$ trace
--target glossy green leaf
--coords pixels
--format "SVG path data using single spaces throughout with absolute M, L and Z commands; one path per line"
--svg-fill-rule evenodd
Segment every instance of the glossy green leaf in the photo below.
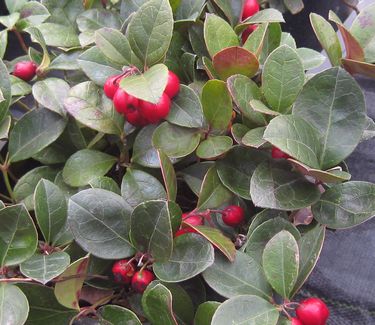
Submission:
M 27 299 L 25 295 L 17 286 L 10 284 L 4 283 L 0 283 L 0 316 L 1 314 L 0 323 L 2 325 L 24 325 L 28 317 L 29 309 L 29 304 Z
M 9 206 L 0 210 L 0 221 L 2 226 L 0 233 L 0 266 L 10 266 L 19 264 L 31 257 L 34 253 L 37 247 L 38 240 L 36 228 L 30 215 L 23 205 L 12 205 L 14 206 Z
M 229 24 L 223 19 L 213 14 L 207 14 L 204 25 L 204 37 L 209 54 L 210 54 L 212 58 L 215 54 L 224 49 L 233 46 L 239 46 L 239 41 L 238 37 Z
M 325 62 L 326 58 L 326 57 L 317 51 L 307 48 L 301 47 L 303 48 L 299 48 L 296 50 L 298 55 L 302 61 L 305 70 L 316 68 L 320 66 Z
M 76 187 L 87 185 L 91 181 L 99 176 L 102 176 L 108 172 L 116 161 L 116 157 L 97 151 L 89 149 L 85 149 L 78 151 L 69 158 L 66 163 L 63 170 L 63 177 L 65 182 L 69 185 Z
M 340 43 L 337 35 L 330 23 L 326 21 L 323 17 L 314 13 L 310 13 L 310 21 L 316 35 L 320 43 L 325 51 L 326 51 L 332 65 L 336 66 L 340 65 L 340 60 L 342 56 L 342 51 Z
M 319 159 L 319 164 L 322 169 L 327 169 L 335 166 L 351 154 L 359 142 L 362 134 L 364 130 L 366 121 L 364 96 L 357 82 L 345 71 L 340 68 L 333 68 L 324 71 L 316 75 L 307 82 L 297 99 L 293 108 L 293 114 L 302 117 L 312 125 L 317 131 L 320 136 L 321 149 Z
M 51 23 L 46 23 L 46 22 L 38 26 L 38 28 L 41 32 L 44 38 L 47 45 L 57 47 L 63 47 L 67 48 L 80 46 L 78 35 L 76 31 L 73 26 L 66 26 L 61 24 Z
M 203 276 L 208 285 L 214 290 L 222 296 L 229 298 L 245 294 L 254 295 L 267 299 L 270 298 L 272 291 L 265 277 L 262 267 L 251 257 L 244 253 L 238 251 L 234 262 L 230 262 L 222 256 L 216 253 L 214 265 L 212 265 L 204 271 Z
M 239 21 L 241 18 L 242 9 L 243 5 L 243 1 L 242 0 L 238 1 L 224 0 L 214 0 L 214 1 L 218 7 L 222 10 L 224 14 L 229 20 L 231 24 L 232 25 L 236 25 Z
M 1 122 L 0 123 L 0 139 L 7 139 L 9 134 L 10 129 L 12 120 L 10 116 L 8 116 Z
M 263 24 L 259 24 L 256 30 L 251 33 L 244 44 L 243 43 L 243 48 L 244 48 L 253 53 L 259 58 L 260 55 L 262 50 L 265 38 L 266 38 L 267 32 L 269 26 L 268 22 Z
M 152 141 L 153 134 L 155 130 L 158 126 L 156 125 L 149 125 L 142 128 L 137 135 L 134 142 L 133 149 L 133 154 L 131 158 L 131 163 L 136 163 L 140 165 L 145 167 L 156 168 L 160 168 L 160 163 L 158 158 L 157 151 L 153 146 Z
M 142 324 L 135 313 L 132 311 L 123 307 L 115 305 L 106 305 L 100 308 L 99 308 L 98 312 L 102 320 L 109 322 L 114 325 L 120 324 L 135 325 L 140 325 Z
M 20 272 L 27 277 L 31 278 L 40 283 L 45 284 L 56 277 L 63 273 L 70 264 L 70 258 L 68 254 L 64 252 L 54 252 L 49 255 L 43 255 L 37 254 L 33 256 L 29 259 L 24 262 L 20 265 Z
M 5 2 L 6 6 L 10 13 L 12 13 L 16 11 L 19 11 L 26 2 L 27 4 L 27 0 L 5 0 Z
M 128 19 L 130 15 L 131 15 L 137 11 L 142 5 L 148 1 L 149 0 L 124 0 L 122 1 L 121 2 L 120 11 L 121 17 L 122 15 L 123 19 Z
M 31 93 L 32 88 L 31 87 L 28 83 L 10 74 L 11 88 L 12 97 L 19 96 L 25 96 Z
M 267 156 L 265 153 L 241 146 L 234 146 L 228 153 L 225 158 L 217 162 L 217 172 L 221 181 L 229 190 L 243 198 L 249 200 L 251 195 L 249 193 L 251 177 L 258 165 L 266 160 Z
M 261 100 L 253 99 L 250 102 L 250 107 L 256 112 L 258 112 L 267 115 L 276 116 L 280 115 L 280 113 L 276 111 L 272 110 L 265 105 Z
M 68 208 L 68 221 L 76 242 L 85 250 L 100 258 L 107 259 L 117 259 L 124 258 L 134 255 L 134 250 L 129 240 L 130 220 L 131 208 L 122 197 L 114 193 L 100 189 L 90 189 L 81 191 L 70 198 Z
M 197 156 L 203 159 L 211 159 L 216 158 L 222 155 L 228 151 L 232 146 L 233 144 L 233 139 L 227 136 L 216 136 L 214 137 L 208 137 L 206 140 L 202 141 L 198 147 L 196 152 Z
M 203 126 L 203 119 L 204 121 L 202 106 L 199 98 L 197 94 L 191 88 L 181 84 L 180 92 L 173 100 L 170 112 L 166 119 L 168 122 L 184 127 L 195 128 L 199 128 Z
M 200 134 L 199 130 L 180 127 L 169 123 L 168 122 L 164 122 L 157 128 L 153 134 L 152 141 L 155 148 L 163 151 L 168 157 L 173 158 L 179 158 L 184 157 L 188 155 L 194 151 L 197 147 L 199 143 L 200 139 Z
M 26 28 L 30 26 L 35 26 L 39 25 L 45 21 L 50 15 L 50 14 L 47 9 L 44 5 L 36 1 L 30 1 L 23 5 L 20 11 L 20 15 L 21 19 L 17 22 L 17 28 L 22 29 Z
M 262 76 L 262 86 L 265 98 L 272 109 L 276 111 L 284 113 L 288 111 L 290 107 L 294 102 L 302 88 L 305 80 L 303 64 L 296 51 L 288 46 L 284 44 L 272 52 L 264 64 Z
M 0 31 L 0 59 L 3 59 L 7 48 L 8 42 L 8 30 L 5 29 L 5 30 Z M 1 92 L 1 88 L 0 90 Z
M 149 320 L 156 325 L 178 325 L 172 309 L 172 295 L 170 291 L 162 284 L 159 283 L 154 285 L 152 284 L 147 288 L 142 297 L 142 307 Z
M 115 180 L 109 177 L 104 176 L 100 176 L 100 177 L 95 178 L 89 182 L 89 185 L 93 188 L 97 188 L 107 190 L 115 193 L 121 195 L 121 191 L 118 185 Z
M 242 295 L 240 296 L 234 297 L 226 301 L 217 308 L 212 320 L 212 325 L 244 324 L 249 325 L 276 325 L 279 317 L 279 311 L 271 304 L 265 300 L 259 297 L 251 295 Z
M 215 312 L 220 305 L 220 303 L 218 302 L 212 301 L 208 301 L 199 305 L 199 306 L 196 312 L 194 320 L 194 324 L 198 325 L 211 325 L 212 318 Z
M 290 166 L 286 163 L 282 162 L 278 163 L 274 162 L 264 162 L 257 167 L 251 179 L 250 192 L 251 197 L 254 204 L 259 207 L 283 210 L 295 210 L 309 206 L 317 201 L 320 197 L 319 189 L 313 184 L 308 181 L 300 174 L 291 170 Z
M 211 209 L 215 209 L 228 202 L 232 199 L 232 194 L 223 184 L 220 179 L 218 175 L 217 168 L 213 165 L 208 171 L 205 176 L 201 185 L 197 206 L 200 210 Z
M 280 23 L 285 22 L 283 16 L 280 11 L 277 10 L 272 8 L 268 8 L 260 11 L 247 19 L 243 22 L 236 26 L 235 30 L 238 34 L 239 33 L 246 29 L 249 25 L 261 23 Z
M 72 263 L 61 275 L 59 279 L 65 281 L 60 281 L 56 283 L 54 291 L 56 298 L 60 304 L 66 307 L 71 309 L 80 310 L 79 302 L 79 298 L 80 294 L 86 275 L 89 261 L 89 257 L 87 256 L 79 259 Z
M 185 169 L 181 171 L 182 176 L 184 180 L 193 192 L 198 196 L 200 191 L 203 180 L 209 168 L 213 166 L 212 162 L 205 161 L 207 162 L 202 162 L 194 164 Z
M 196 21 L 199 17 L 202 10 L 206 1 L 204 0 L 183 0 L 177 9 L 176 14 L 176 21 Z
M 264 249 L 263 256 L 263 266 L 266 277 L 268 281 L 278 294 L 285 298 L 289 298 L 297 279 L 299 267 L 299 251 L 297 242 L 293 236 L 287 231 L 283 230 L 270 239 Z
M 64 307 L 56 300 L 53 289 L 43 285 L 28 283 L 21 283 L 17 285 L 23 292 L 26 296 L 30 306 L 30 310 L 29 315 L 27 320 L 27 324 L 32 325 L 39 325 L 49 319 L 53 319 L 53 324 L 58 325 L 67 325 L 70 321 L 78 312 Z
M 169 261 L 165 262 L 157 262 L 153 264 L 153 269 L 157 277 L 164 282 L 180 282 L 192 278 L 207 269 L 214 261 L 214 250 L 211 244 L 205 239 L 199 235 L 189 233 L 174 239 L 174 245 L 172 255 Z
M 237 123 L 233 123 L 231 129 L 231 135 L 233 138 L 237 143 L 238 144 L 242 144 L 242 139 L 245 134 L 249 131 L 249 128 L 243 124 Z
M 173 14 L 170 6 L 168 0 L 150 0 L 140 7 L 131 20 L 128 29 L 128 36 L 131 47 L 136 55 L 140 58 L 144 65 L 150 67 L 162 60 L 168 49 L 172 38 L 173 26 Z
M 131 214 L 131 226 L 130 239 L 137 250 L 143 252 L 148 253 L 159 262 L 168 261 L 171 257 L 173 246 L 173 233 L 172 224 L 180 223 L 180 219 L 182 214 L 181 210 L 178 205 L 170 201 L 147 201 L 138 205 Z
M 375 215 L 375 185 L 367 182 L 359 182 L 349 182 L 333 186 L 323 193 L 321 198 L 312 208 L 313 215 L 316 220 L 330 228 L 337 229 L 343 229 L 353 227 L 366 221 Z
M 166 66 L 162 64 L 158 64 L 147 70 L 144 74 L 131 76 L 122 79 L 120 83 L 121 88 L 129 94 L 134 96 L 140 99 L 153 103 L 158 103 L 164 91 L 167 84 L 168 76 L 168 70 Z
M 12 29 L 20 18 L 20 13 L 18 12 L 12 12 L 14 13 L 10 13 L 10 15 L 2 16 L 0 16 L 0 23 L 6 27 L 8 28 L 6 29 Z
M 204 85 L 202 92 L 202 100 L 203 112 L 212 132 L 219 133 L 223 133 L 227 130 L 232 117 L 232 102 L 230 94 L 226 86 L 225 82 L 217 80 L 210 80 Z
M 167 193 L 167 198 L 171 201 L 175 201 L 177 196 L 177 180 L 175 171 L 173 165 L 171 161 L 162 151 L 158 150 L 158 154 L 160 162 L 161 169 L 162 175 Z
M 115 110 L 112 104 L 112 101 L 105 96 L 93 82 L 84 82 L 75 86 L 70 89 L 69 94 L 64 103 L 65 108 L 77 121 L 90 128 L 100 132 L 111 134 L 121 134 L 123 127 L 123 119 Z
M 42 179 L 38 184 L 35 189 L 34 199 L 35 203 L 35 218 L 46 242 L 49 243 L 54 243 L 57 236 L 64 226 L 67 219 L 67 205 L 65 196 L 59 188 L 49 180 Z
M 46 43 L 45 39 L 42 34 L 39 28 L 37 27 L 30 27 L 26 29 L 26 32 L 30 34 L 31 38 L 32 41 L 38 43 L 42 49 L 43 55 L 40 63 L 38 66 L 38 70 L 42 73 L 48 69 L 50 62 L 50 57 Z
M 259 127 L 249 131 L 243 136 L 242 140 L 242 144 L 249 147 L 258 148 L 262 146 L 262 145 L 266 143 L 266 140 L 262 137 L 264 137 L 264 133 L 266 129 L 266 127 Z

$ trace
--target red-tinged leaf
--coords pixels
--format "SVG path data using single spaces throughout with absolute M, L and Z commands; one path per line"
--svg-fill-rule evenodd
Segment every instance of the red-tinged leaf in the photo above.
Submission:
M 224 236 L 220 230 L 215 228 L 204 226 L 193 226 L 187 223 L 183 222 L 183 226 L 192 228 L 198 233 L 204 237 L 209 241 L 218 249 L 232 262 L 234 261 L 236 253 L 236 249 L 234 244 L 228 237 Z
M 236 47 L 229 47 L 218 52 L 213 58 L 213 65 L 216 72 L 217 72 L 221 79 L 225 80 L 233 75 L 239 74 L 244 75 L 248 77 L 253 77 L 257 72 L 259 68 L 259 62 L 255 54 L 243 48 L 234 46 Z
M 101 289 L 89 286 L 86 286 L 82 288 L 80 295 L 80 300 L 83 300 L 91 304 L 91 305 L 96 304 L 97 306 L 107 304 L 111 299 L 113 295 L 114 291 L 112 290 Z
M 361 62 L 354 60 L 346 59 L 342 59 L 341 62 L 343 66 L 349 73 L 354 74 L 359 74 L 373 78 L 375 78 L 375 64 L 365 63 L 366 62 Z

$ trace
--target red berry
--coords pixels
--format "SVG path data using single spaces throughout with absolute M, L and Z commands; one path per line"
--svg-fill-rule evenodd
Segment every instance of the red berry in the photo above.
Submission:
M 245 215 L 244 211 L 241 207 L 234 205 L 232 205 L 227 207 L 223 210 L 223 214 L 222 217 L 223 221 L 226 225 L 234 227 L 237 226 L 243 222 Z
M 299 318 L 304 325 L 325 325 L 330 313 L 328 308 L 322 300 L 318 298 L 308 298 L 300 303 L 299 307 L 296 310 L 297 317 Z
M 134 263 L 129 263 L 129 261 L 125 259 L 115 262 L 112 268 L 112 272 L 115 280 L 117 282 L 128 284 L 130 283 L 135 272 L 135 268 L 133 264 Z
M 131 124 L 135 126 L 143 126 L 147 125 L 147 122 L 143 117 L 138 109 L 135 109 L 131 111 L 129 110 L 126 114 L 126 120 Z
M 242 39 L 243 44 L 246 43 L 247 40 L 250 35 L 257 29 L 258 25 L 254 24 L 255 25 L 251 25 L 247 27 L 248 28 L 244 30 L 241 37 Z
M 170 99 L 167 94 L 163 93 L 162 96 L 157 104 L 155 104 L 145 101 L 140 101 L 140 106 L 139 106 L 141 114 L 150 124 L 155 124 L 159 122 L 160 120 L 164 118 L 169 114 L 171 103 Z
M 276 147 L 273 147 L 272 150 L 272 158 L 277 159 L 286 159 L 290 158 L 290 156 L 282 151 Z
M 116 92 L 113 98 L 113 102 L 116 109 L 120 114 L 126 114 L 130 112 L 139 108 L 139 103 L 140 105 L 139 99 L 135 97 L 130 95 L 123 90 L 119 88 Z
M 175 238 L 184 234 L 189 233 L 196 233 L 196 229 L 195 231 L 194 229 L 189 227 L 190 228 L 182 228 L 177 231 L 174 236 Z
M 147 287 L 155 278 L 154 274 L 147 270 L 145 269 L 143 270 L 135 273 L 131 281 L 132 285 L 132 287 L 135 291 L 139 293 L 143 293 Z
M 29 81 L 33 79 L 34 78 L 36 74 L 37 66 L 33 61 L 21 61 L 16 64 L 13 71 L 13 75 L 25 81 Z
M 119 84 L 122 78 L 121 79 L 121 75 L 112 75 L 114 76 L 110 76 L 106 81 L 104 85 L 104 92 L 107 97 L 111 99 L 113 99 L 116 93 L 119 88 Z
M 242 16 L 242 20 L 244 20 L 252 16 L 256 13 L 259 12 L 260 8 L 259 4 L 258 4 L 257 0 L 246 0 L 244 4 Z
M 171 71 L 169 71 L 168 74 L 168 78 L 167 85 L 164 91 L 164 93 L 168 95 L 171 98 L 175 97 L 179 92 L 180 88 L 180 81 L 177 75 L 175 74 Z
M 188 224 L 194 226 L 198 226 L 203 225 L 203 221 L 201 216 L 195 215 L 188 216 L 189 213 L 184 213 L 182 216 L 183 221 Z M 189 227 L 187 226 L 182 226 L 185 227 Z
M 302 321 L 297 318 L 292 318 L 291 323 L 291 325 L 305 325 L 301 322 Z

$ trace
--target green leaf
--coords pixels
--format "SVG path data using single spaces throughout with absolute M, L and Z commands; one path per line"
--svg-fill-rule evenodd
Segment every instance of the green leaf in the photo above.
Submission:
M 147 201 L 138 205 L 134 210 L 131 216 L 131 226 L 130 239 L 137 250 L 145 253 L 149 253 L 156 261 L 161 262 L 168 261 L 171 256 L 173 247 L 173 233 L 172 224 L 179 223 L 181 218 L 182 212 L 178 205 L 170 201 L 169 202 L 158 200 L 160 201 Z
M 158 150 L 158 154 L 160 162 L 161 169 L 162 175 L 167 192 L 167 196 L 168 200 L 173 201 L 175 201 L 177 196 L 177 180 L 175 171 L 173 165 L 171 161 L 162 151 Z
M 120 135 L 123 131 L 123 119 L 115 110 L 112 104 L 112 101 L 105 96 L 93 82 L 83 82 L 71 88 L 69 94 L 64 103 L 65 108 L 77 121 L 90 128 L 100 132 Z
M 250 192 L 251 197 L 254 204 L 259 207 L 283 210 L 295 210 L 309 206 L 319 200 L 320 194 L 318 187 L 308 181 L 300 174 L 290 170 L 289 164 L 282 162 L 264 162 L 257 167 L 251 179 Z
M 38 28 L 42 34 L 44 39 L 45 39 L 46 45 L 56 47 L 70 48 L 75 47 L 79 47 L 80 45 L 78 36 L 76 31 L 74 27 L 70 26 L 66 26 L 61 24 L 51 23 L 46 22 L 38 26 Z
M 57 236 L 64 226 L 67 219 L 67 205 L 65 196 L 58 186 L 57 186 L 48 180 L 42 179 L 38 184 L 35 189 L 34 202 L 35 200 L 35 216 L 36 220 L 46 242 L 50 244 L 56 241 Z
M 323 17 L 314 13 L 310 13 L 310 21 L 316 35 L 320 43 L 325 51 L 326 51 L 332 65 L 335 66 L 340 66 L 340 60 L 342 57 L 342 51 L 340 43 L 337 35 L 330 23 L 326 21 Z
M 37 185 L 42 178 L 53 181 L 60 170 L 45 166 L 41 166 L 31 170 L 25 174 L 19 179 L 14 188 L 14 195 L 16 202 L 20 203 L 20 202 L 24 203 L 28 210 L 32 210 L 34 207 L 34 191 Z
M 243 124 L 237 123 L 233 123 L 231 129 L 231 135 L 233 139 L 238 143 L 236 144 L 242 144 L 242 139 L 245 134 L 249 131 L 249 128 Z
M 266 127 L 259 127 L 249 131 L 243 136 L 242 140 L 242 144 L 246 146 L 257 148 L 261 147 L 263 145 L 267 142 L 266 141 L 263 137 L 264 137 L 264 133 L 266 129 Z
M 2 230 L 0 233 L 0 266 L 10 266 L 19 264 L 31 257 L 34 253 L 37 247 L 38 240 L 37 233 L 34 223 L 28 212 L 23 205 L 12 205 L 14 206 L 9 206 L 0 210 L 0 221 L 2 226 Z
M 316 225 L 315 227 L 305 233 L 298 241 L 299 250 L 300 254 L 300 260 L 299 271 L 296 283 L 292 292 L 291 296 L 298 292 L 313 270 L 319 258 L 323 245 L 325 237 L 325 232 L 326 228 L 324 226 Z
M 26 32 L 30 34 L 31 38 L 32 41 L 38 43 L 42 49 L 43 53 L 43 56 L 41 61 L 37 69 L 39 71 L 42 73 L 47 70 L 50 64 L 50 58 L 46 42 L 39 28 L 35 27 L 30 27 L 26 29 Z
M 264 139 L 284 152 L 309 166 L 315 168 L 319 168 L 318 156 L 321 150 L 318 136 L 320 136 L 313 127 L 301 117 L 293 115 L 283 115 L 275 118 L 269 124 L 264 133 Z
M 72 277 L 71 279 L 67 279 L 56 283 L 54 291 L 56 298 L 61 305 L 68 308 L 73 309 L 80 310 L 79 302 L 79 298 L 82 287 L 85 279 L 89 261 L 89 257 L 85 256 L 72 263 L 62 274 L 58 279 L 62 279 Z
M 172 308 L 172 295 L 170 291 L 162 284 L 159 283 L 154 285 L 151 284 L 145 291 L 142 297 L 142 306 L 145 313 L 150 321 L 155 325 L 176 325 L 178 324 L 175 318 Z
M 11 117 L 9 116 L 6 116 L 2 122 L 0 122 L 0 138 L 1 140 L 9 138 L 8 137 L 8 136 L 10 129 L 12 121 Z
M 134 15 L 129 24 L 127 33 L 131 47 L 136 55 L 140 58 L 144 65 L 150 67 L 159 62 L 162 61 L 167 52 L 172 38 L 173 28 L 173 14 L 170 6 L 168 0 L 150 0 L 140 7 L 138 11 Z
M 109 28 L 103 28 L 95 31 L 95 42 L 99 50 L 110 60 L 114 62 L 119 65 L 126 66 L 134 65 L 140 68 L 142 67 L 141 63 L 132 50 L 129 43 L 128 39 L 119 31 L 115 29 Z
M 49 78 L 42 81 L 39 81 L 34 84 L 32 89 L 33 95 L 36 101 L 43 106 L 65 117 L 66 113 L 64 107 L 64 101 L 68 94 L 70 87 L 68 83 L 61 79 L 55 78 Z
M 216 133 L 223 133 L 227 130 L 232 117 L 232 100 L 229 92 L 226 86 L 225 82 L 217 80 L 209 80 L 204 86 L 202 92 L 202 101 L 203 111 L 208 124 L 209 124 L 211 130 Z
M 0 59 L 3 59 L 8 45 L 8 30 L 5 29 L 5 30 L 0 31 Z M 2 98 L 1 98 L 0 102 L 4 99 Z M 1 20 L 1 16 L 0 18 Z M 1 92 L 1 88 L 0 90 Z
M 285 21 L 281 12 L 277 10 L 272 8 L 268 8 L 260 11 L 249 18 L 242 22 L 238 25 L 235 28 L 236 33 L 239 33 L 246 29 L 249 25 L 257 24 L 262 23 L 280 23 L 285 22 Z
M 232 26 L 238 23 L 241 18 L 241 16 L 243 5 L 243 1 L 220 0 L 219 0 L 214 0 L 214 1 L 218 7 L 222 10 L 224 14 L 229 20 Z
M 252 175 L 259 164 L 267 160 L 267 155 L 264 153 L 250 148 L 246 148 L 242 146 L 234 146 L 223 159 L 217 162 L 217 173 L 222 183 L 231 191 L 244 199 L 251 200 L 249 190 Z
M 208 137 L 206 140 L 202 141 L 198 147 L 196 152 L 197 156 L 203 159 L 211 159 L 216 158 L 222 155 L 228 151 L 232 146 L 233 144 L 233 139 L 227 136 L 216 136 L 214 137 Z
M 189 21 L 193 22 L 197 20 L 199 17 L 202 11 L 206 1 L 204 0 L 183 0 L 177 9 L 176 14 L 176 20 L 177 22 L 182 21 Z
M 264 41 L 266 37 L 269 25 L 270 24 L 267 23 L 263 24 L 259 24 L 256 30 L 251 33 L 244 44 L 243 43 L 243 48 L 244 48 L 253 53 L 259 58 L 262 50 Z
M 47 9 L 44 5 L 36 1 L 29 1 L 23 5 L 20 11 L 20 15 L 21 19 L 17 22 L 17 28 L 20 29 L 24 29 L 31 26 L 36 26 L 42 24 L 49 16 L 50 18 L 50 14 Z
M 163 64 L 158 64 L 147 70 L 144 74 L 131 76 L 122 79 L 119 86 L 129 94 L 140 99 L 150 102 L 155 104 L 159 102 L 167 84 L 168 76 L 168 68 Z
M 29 1 L 27 0 L 5 0 L 5 3 L 8 10 L 11 13 L 18 11 L 20 11 L 22 7 L 23 6 Z
M 29 259 L 24 262 L 20 265 L 20 272 L 27 277 L 31 278 L 40 283 L 45 284 L 56 277 L 63 273 L 70 264 L 70 257 L 67 253 L 63 252 L 54 252 L 49 255 L 45 255 L 37 254 L 33 256 Z
M 0 78 L 0 89 L 5 100 L 0 102 L 0 121 L 2 121 L 7 114 L 8 112 L 8 108 L 10 104 L 11 100 L 11 85 L 8 71 L 5 65 L 1 59 L 0 60 L 0 74 L 3 78 Z
M 10 74 L 11 88 L 12 97 L 21 96 L 25 96 L 31 93 L 32 89 L 32 87 L 26 82 Z
M 24 115 L 16 124 L 10 133 L 9 142 L 9 159 L 11 162 L 15 162 L 27 159 L 40 151 L 52 143 L 61 135 L 65 128 L 67 121 L 57 114 L 41 108 L 32 111 Z
M 252 109 L 256 112 L 262 113 L 263 114 L 272 116 L 276 116 L 280 115 L 280 113 L 276 111 L 269 109 L 261 100 L 253 99 L 250 101 L 250 105 Z
M 213 166 L 213 162 L 209 162 L 205 161 L 207 162 L 202 162 L 194 164 L 185 169 L 181 171 L 182 176 L 184 180 L 193 192 L 198 196 L 200 191 L 203 180 L 209 168 Z
M 152 141 L 155 149 L 159 149 L 163 151 L 168 157 L 173 158 L 179 158 L 184 157 L 188 155 L 194 151 L 197 147 L 200 141 L 200 134 L 199 130 L 180 127 L 169 123 L 165 122 L 158 127 L 153 134 Z
M 214 250 L 211 244 L 205 239 L 199 235 L 195 234 L 185 234 L 174 239 L 174 245 L 172 255 L 169 261 L 165 262 L 157 262 L 153 264 L 153 269 L 157 277 L 161 280 L 167 282 L 180 282 L 192 278 L 202 272 L 214 262 Z
M 9 15 L 4 16 L 0 16 L 0 23 L 9 29 L 10 29 L 14 28 L 16 23 L 17 23 L 20 18 L 20 13 L 18 12 L 14 12 Z
M 278 294 L 285 298 L 289 298 L 297 279 L 299 266 L 299 251 L 297 242 L 293 236 L 287 231 L 283 230 L 274 236 L 267 244 L 264 249 L 263 256 L 263 268 L 268 281 Z
M 21 283 L 17 285 L 23 292 L 26 296 L 30 306 L 30 310 L 27 322 L 28 325 L 39 325 L 49 319 L 53 319 L 53 325 L 64 325 L 68 324 L 73 317 L 78 313 L 73 310 L 65 308 L 56 300 L 53 289 L 43 285 L 28 283 Z
M 124 0 L 121 2 L 120 13 L 124 20 L 129 18 L 129 16 L 137 11 L 142 5 L 148 1 L 149 0 Z
M 254 76 L 258 72 L 259 66 L 259 62 L 256 56 L 251 52 L 241 47 L 235 46 L 226 48 L 216 53 L 213 57 L 213 66 L 215 70 L 221 79 L 226 81 L 230 76 L 238 74 L 246 76 L 250 78 Z
M 131 208 L 121 197 L 114 193 L 100 189 L 90 189 L 81 191 L 70 198 L 68 208 L 68 221 L 76 242 L 86 251 L 100 258 L 107 259 L 119 259 L 128 257 L 134 255 L 134 250 L 130 242 L 129 237 Z
M 207 14 L 204 25 L 204 37 L 208 51 L 212 58 L 215 54 L 224 49 L 233 46 L 240 46 L 238 37 L 229 24 L 223 19 L 213 14 Z
M 255 295 L 266 299 L 270 299 L 272 292 L 271 288 L 267 282 L 262 267 L 253 258 L 242 252 L 238 251 L 236 255 L 236 258 L 232 264 L 222 256 L 218 254 L 215 255 L 215 263 L 204 271 L 203 276 L 208 285 L 214 290 L 222 296 L 229 298 L 241 295 Z
M 253 230 L 244 246 L 245 252 L 256 260 L 260 264 L 262 263 L 262 259 L 263 251 L 266 245 L 271 238 L 278 233 L 283 230 L 285 230 L 292 234 L 297 241 L 301 238 L 300 234 L 296 227 L 286 219 L 280 216 L 276 216 L 266 221 L 265 221 Z
M 98 313 L 101 319 L 110 322 L 110 324 L 115 324 L 113 325 L 124 323 L 122 324 L 137 325 L 142 325 L 136 314 L 132 311 L 123 307 L 115 305 L 106 305 L 100 308 L 99 307 Z
M 217 172 L 217 168 L 213 165 L 208 171 L 205 176 L 201 185 L 197 207 L 200 210 L 210 209 L 215 209 L 226 203 L 229 203 L 233 196 L 231 192 L 224 186 L 219 177 Z
M 349 182 L 333 186 L 323 193 L 320 200 L 312 206 L 313 215 L 316 220 L 330 228 L 337 229 L 343 229 L 353 227 L 366 221 L 375 215 L 375 185 L 367 182 Z
M 170 123 L 184 127 L 195 128 L 201 128 L 203 125 L 203 119 L 204 121 L 202 106 L 200 100 L 198 96 L 193 89 L 184 85 L 181 85 L 179 94 L 173 99 L 172 105 L 169 114 L 166 119 Z
M 24 325 L 28 317 L 29 309 L 29 304 L 27 299 L 25 295 L 17 286 L 10 284 L 4 283 L 0 283 L 0 313 L 1 317 L 0 322 L 1 325 Z
M 276 325 L 279 317 L 279 311 L 271 304 L 265 300 L 256 296 L 250 295 L 243 295 L 234 297 L 226 301 L 219 306 L 214 315 L 212 321 L 211 325 L 245 324 L 248 325 Z
M 375 5 L 371 4 L 364 8 L 358 15 L 355 19 L 351 27 L 350 31 L 360 44 L 363 48 L 365 52 L 365 61 L 371 63 L 375 63 L 375 36 L 374 38 L 375 29 L 374 25 L 375 21 Z
M 155 130 L 158 126 L 156 125 L 149 125 L 142 128 L 137 135 L 134 142 L 133 147 L 133 154 L 131 158 L 131 163 L 136 163 L 140 165 L 145 167 L 156 168 L 160 168 L 160 163 L 158 158 L 157 151 L 153 146 L 152 141 L 152 137 Z
M 67 161 L 64 167 L 63 172 L 63 177 L 65 182 L 69 185 L 76 187 L 83 186 L 88 184 L 94 179 L 100 176 L 104 175 L 111 169 L 113 165 L 116 161 L 116 157 L 98 151 L 87 149 L 83 149 L 73 154 Z
M 293 114 L 301 117 L 308 121 L 317 131 L 320 136 L 321 149 L 319 159 L 319 164 L 322 169 L 327 169 L 335 166 L 351 154 L 358 144 L 364 131 L 366 121 L 364 96 L 358 84 L 347 72 L 340 68 L 333 68 L 324 71 L 316 75 L 307 82 L 297 99 L 293 108 Z
M 121 191 L 115 180 L 110 177 L 102 176 L 100 176 L 90 181 L 89 184 L 92 188 L 97 188 L 107 190 L 115 193 L 119 195 L 121 195 Z
M 296 50 L 298 55 L 302 61 L 304 68 L 304 70 L 307 70 L 319 67 L 320 66 L 325 62 L 326 58 L 326 57 L 317 51 L 307 48 L 301 47 L 303 48 L 299 48 Z
M 304 84 L 305 76 L 302 62 L 295 50 L 286 45 L 282 45 L 271 53 L 264 64 L 262 76 L 262 88 L 266 99 L 271 108 L 276 111 L 283 113 L 287 112 L 296 99 Z
M 302 0 L 284 0 L 284 3 L 287 8 L 292 14 L 296 14 L 300 12 L 304 9 L 304 4 Z
M 281 45 L 282 31 L 280 23 L 270 23 L 266 32 L 266 34 L 263 40 L 261 51 L 259 58 L 261 64 L 265 64 L 264 63 L 270 54 L 274 50 Z
M 205 325 L 211 325 L 212 318 L 215 312 L 220 305 L 220 303 L 218 302 L 212 301 L 208 301 L 201 304 L 200 304 L 196 312 L 194 320 L 194 324 Z

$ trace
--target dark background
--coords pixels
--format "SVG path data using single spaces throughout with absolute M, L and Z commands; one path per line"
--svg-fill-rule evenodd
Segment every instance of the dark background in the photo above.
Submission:
M 311 296 L 317 296 L 326 301 L 331 311 L 331 316 L 327 325 L 375 325 L 375 218 L 353 229 L 337 231 L 328 230 L 322 253 L 318 263 L 311 276 L 299 295 L 299 299 Z M 350 13 L 350 9 L 344 5 L 341 0 L 305 0 L 305 10 L 300 14 L 293 16 L 289 14 L 285 15 L 287 24 L 283 27 L 285 31 L 290 32 L 296 40 L 298 47 L 308 47 L 320 50 L 320 46 L 312 30 L 308 16 L 309 12 L 316 12 L 327 18 L 329 9 L 335 11 L 344 20 Z M 347 161 L 353 180 L 359 180 L 375 182 L 375 139 L 362 143 Z M 375 119 L 375 79 L 356 77 L 365 93 L 368 113 L 371 118 Z M 10 59 L 23 54 L 13 33 L 9 33 L 8 46 L 5 58 Z M 0 0 L 0 14 L 5 16 L 6 12 L 4 1 Z M 372 4 L 375 0 L 368 0 Z

